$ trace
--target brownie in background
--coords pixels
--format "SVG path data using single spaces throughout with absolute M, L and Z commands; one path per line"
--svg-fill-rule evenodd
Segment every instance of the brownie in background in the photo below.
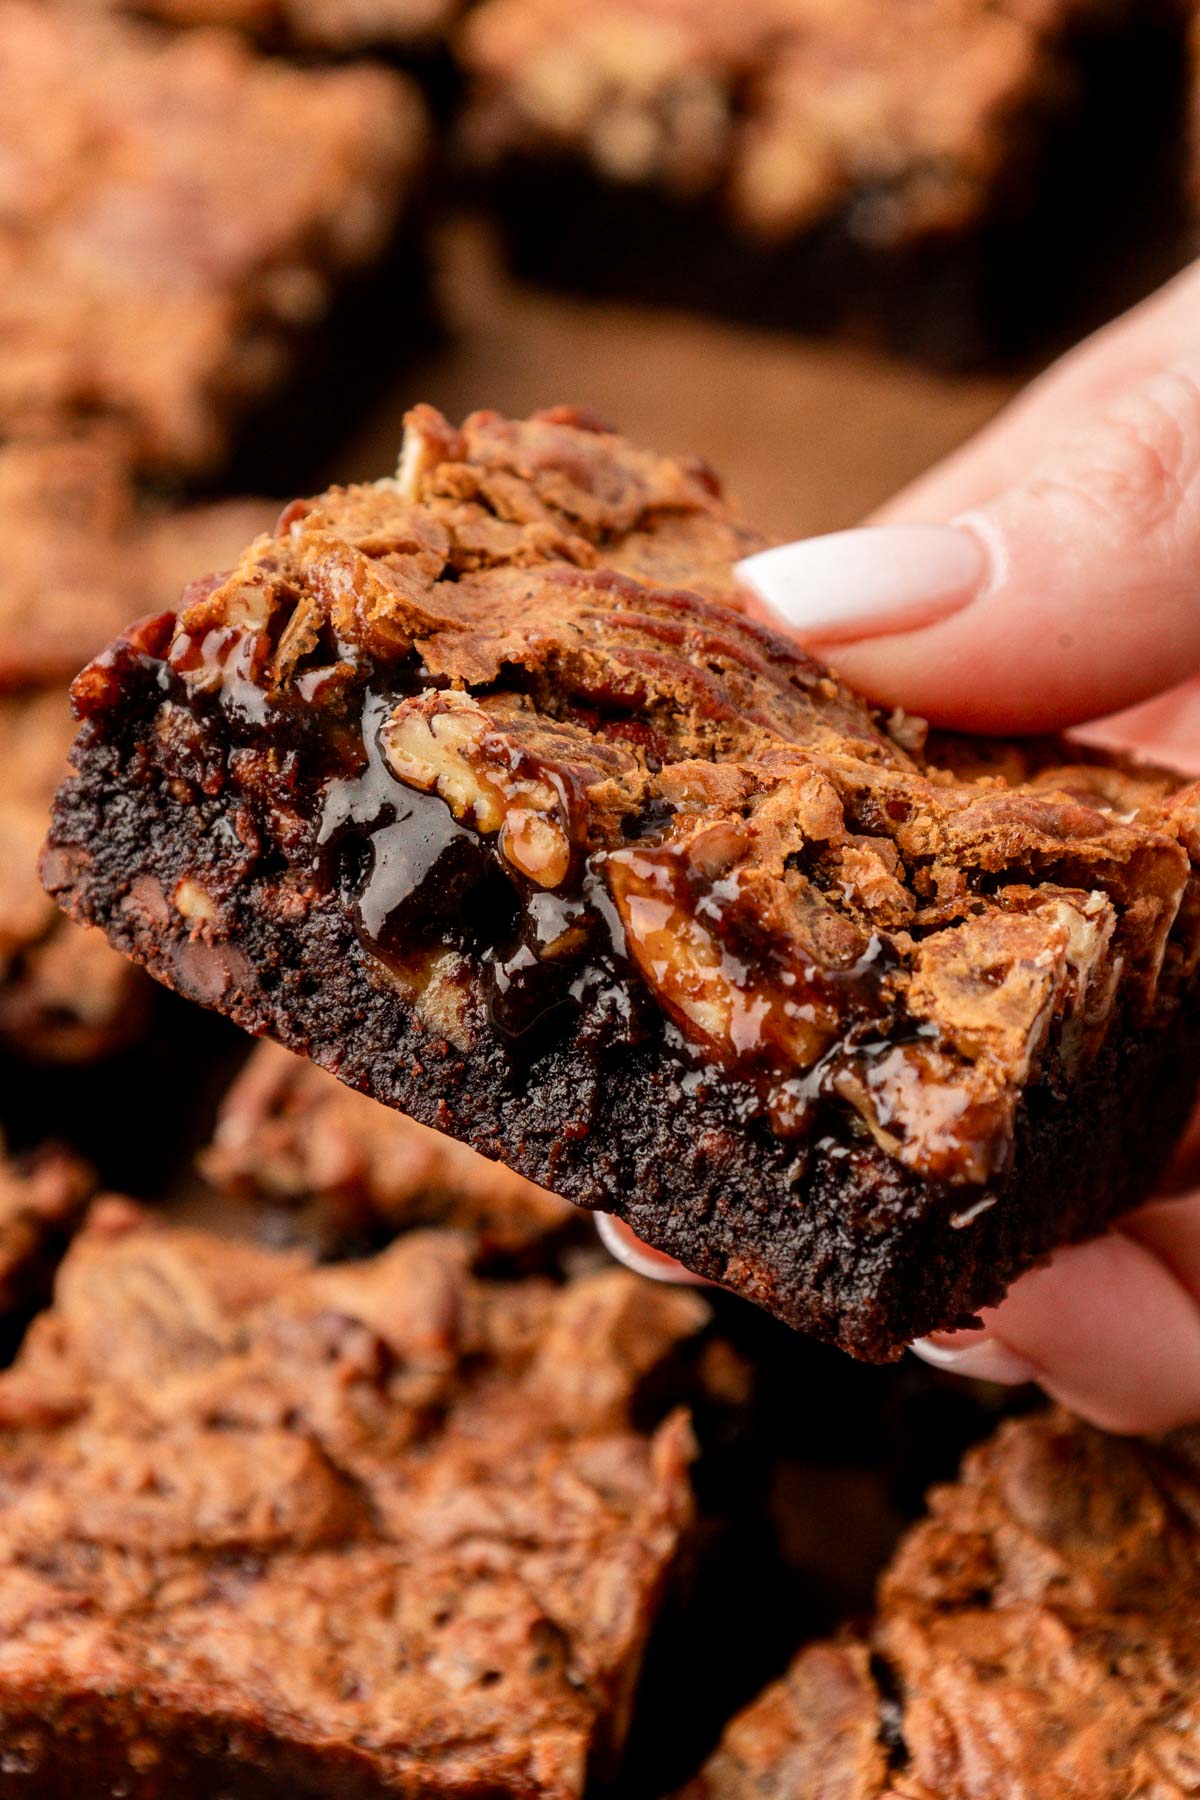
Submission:
M 58 430 L 99 416 L 127 426 L 140 467 L 187 473 L 211 471 L 227 455 L 243 416 L 273 394 L 291 372 L 293 352 L 328 318 L 341 287 L 381 261 L 400 228 L 424 159 L 427 126 L 421 96 L 400 74 L 366 64 L 344 69 L 302 68 L 259 56 L 234 33 L 164 33 L 120 17 L 94 16 L 85 8 L 9 0 L 0 10 L 0 147 L 7 198 L 0 227 L 0 434 L 35 428 Z M 402 318 L 411 294 L 391 294 L 393 317 Z
M 729 1727 L 717 1752 L 679 1800 L 962 1800 L 1059 1800 L 1067 1794 L 1114 1800 L 1152 1794 L 1179 1800 L 1195 1792 L 1200 1742 L 1194 1699 L 1200 1668 L 1197 1538 L 1200 1531 L 1200 1446 L 1193 1431 L 1155 1442 L 1111 1438 L 1060 1412 L 1005 1424 L 993 1440 L 968 1456 L 959 1483 L 933 1491 L 928 1517 L 905 1540 L 881 1583 L 878 1615 L 864 1635 L 807 1647 L 785 1676 Z
M 579 1231 L 580 1215 L 564 1201 L 481 1156 L 454 1139 L 423 1126 L 338 1082 L 332 1075 L 273 1043 L 257 1047 L 221 1102 L 212 1141 L 199 1158 L 200 1172 L 218 1189 L 240 1201 L 293 1213 L 297 1230 L 327 1247 L 385 1239 L 420 1225 L 445 1225 L 469 1236 L 481 1263 L 530 1266 L 548 1259 Z
M 866 326 L 935 361 L 956 364 L 1020 348 L 1094 303 L 1093 289 L 1113 284 L 1113 246 L 1158 212 L 1164 179 L 1179 187 L 1177 146 L 1184 91 L 1180 0 L 924 0 L 882 7 L 873 0 L 649 0 L 597 0 L 563 9 L 555 0 L 485 0 L 461 26 L 457 43 L 470 90 L 463 149 L 502 214 L 518 271 L 593 291 L 706 308 L 781 327 Z
M 421 56 L 441 46 L 463 8 L 464 0 L 75 0 L 81 5 L 105 11 L 122 10 L 176 26 L 232 26 L 272 46 L 337 53 L 374 49 Z
M 14 1371 L 0 1379 L 0 1704 L 2 1800 L 120 1791 L 128 1800 L 228 1796 L 378 1800 L 404 1793 L 570 1800 L 619 1756 L 647 1635 L 692 1521 L 687 1412 L 676 1409 L 644 1432 L 630 1421 L 641 1384 L 705 1323 L 704 1301 L 613 1270 L 569 1284 L 480 1282 L 453 1234 L 411 1234 L 373 1262 L 313 1268 L 300 1252 L 270 1252 L 150 1222 L 123 1202 L 102 1205 L 61 1269 L 54 1308 L 34 1324 Z
M 61 1145 L 47 1144 L 14 1157 L 8 1154 L 0 1142 L 0 1358 L 7 1360 L 14 1352 L 28 1320 L 49 1300 L 55 1271 L 83 1217 L 85 1206 L 95 1187 L 93 1171 L 83 1161 Z

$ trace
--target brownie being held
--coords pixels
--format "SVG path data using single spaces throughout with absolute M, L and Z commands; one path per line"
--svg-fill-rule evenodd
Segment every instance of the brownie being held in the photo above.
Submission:
M 1195 1091 L 1198 803 L 1187 784 L 1044 743 L 982 754 L 955 741 L 927 746 L 918 721 L 878 714 L 812 657 L 740 613 L 733 564 L 762 541 L 736 517 L 710 471 L 634 448 L 583 414 L 564 409 L 516 423 L 477 413 L 459 430 L 418 408 L 396 477 L 296 503 L 228 578 L 201 588 L 180 617 L 147 624 L 94 663 L 77 681 L 77 774 L 60 792 L 43 873 L 65 905 L 173 985 L 581 1204 L 618 1212 L 649 1242 L 855 1354 L 884 1359 L 933 1327 L 962 1323 L 1054 1245 L 1094 1232 L 1146 1194 Z

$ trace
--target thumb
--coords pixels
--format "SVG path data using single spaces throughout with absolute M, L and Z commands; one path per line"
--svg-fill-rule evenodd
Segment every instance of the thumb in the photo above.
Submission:
M 946 524 L 886 524 L 771 549 L 740 564 L 739 575 L 770 619 L 831 661 L 850 682 L 881 704 L 898 705 L 948 726 L 985 731 L 1054 729 L 1096 718 L 1146 699 L 1200 670 L 1200 354 L 1193 353 L 1113 401 L 992 499 Z

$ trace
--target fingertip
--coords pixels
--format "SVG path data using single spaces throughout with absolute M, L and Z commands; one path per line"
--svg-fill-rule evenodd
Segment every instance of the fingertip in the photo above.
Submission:
M 704 1287 L 712 1284 L 688 1270 L 675 1259 L 651 1247 L 638 1238 L 625 1222 L 610 1214 L 599 1212 L 595 1214 L 596 1229 L 601 1242 L 615 1260 L 634 1273 L 664 1283 Z

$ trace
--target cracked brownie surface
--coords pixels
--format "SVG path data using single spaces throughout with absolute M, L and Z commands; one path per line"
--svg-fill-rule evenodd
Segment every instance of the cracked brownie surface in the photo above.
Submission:
M 1196 1548 L 1200 1517 L 1200 1441 L 1189 1431 L 1156 1443 L 1111 1438 L 1061 1413 L 1010 1424 L 967 1459 L 961 1481 L 933 1492 L 929 1517 L 906 1538 L 881 1585 L 879 1613 L 865 1640 L 815 1645 L 802 1652 L 786 1675 L 730 1726 L 717 1753 L 679 1800 L 1009 1800 L 1057 1800 L 1069 1793 L 1105 1800 L 1181 1800 L 1196 1793 L 1200 1745 L 1193 1698 L 1200 1669 Z
M 561 1245 L 571 1219 L 579 1217 L 564 1202 L 459 1143 L 345 1087 L 328 1073 L 277 1045 L 264 1043 L 254 1053 L 221 1103 L 212 1141 L 200 1158 L 200 1170 L 213 1185 L 238 1198 L 318 1211 L 315 1226 L 320 1238 L 409 1229 L 420 1224 L 450 1226 L 471 1236 L 481 1260 L 534 1260 Z
M 78 678 L 77 776 L 61 792 L 43 872 L 53 893 L 167 981 L 578 1202 L 619 1212 L 649 1241 L 797 1323 L 866 1356 L 888 1357 L 913 1335 L 964 1320 L 1054 1244 L 1093 1231 L 1146 1192 L 1194 1093 L 1198 792 L 1167 774 L 1113 764 L 1055 744 L 992 747 L 926 739 L 919 721 L 881 718 L 816 661 L 738 612 L 733 561 L 762 542 L 729 508 L 711 471 L 644 452 L 569 409 L 514 422 L 478 413 L 460 430 L 418 408 L 396 477 L 295 503 L 228 578 L 197 587 L 181 614 L 139 628 Z
M 272 1252 L 150 1222 L 124 1202 L 105 1203 L 62 1266 L 53 1310 L 35 1323 L 16 1367 L 0 1381 L 0 1710 L 5 1746 L 0 1795 L 56 1800 L 79 1786 L 145 1800 L 221 1795 L 314 1800 L 323 1794 L 572 1797 L 619 1752 L 646 1636 L 691 1517 L 689 1420 L 680 1410 L 646 1433 L 630 1421 L 641 1384 L 706 1320 L 704 1302 L 612 1270 L 567 1285 L 483 1283 L 467 1272 L 465 1243 L 451 1234 L 413 1234 L 372 1262 L 314 1267 L 300 1252 Z
M 54 428 L 101 416 L 128 426 L 140 464 L 193 471 L 219 461 L 238 417 L 280 382 L 296 335 L 328 314 L 338 282 L 375 260 L 390 237 L 422 160 L 425 132 L 423 103 L 403 78 L 381 68 L 303 69 L 257 57 L 234 33 L 162 33 L 125 19 L 91 16 L 85 9 L 12 0 L 0 10 L 0 152 L 5 166 L 5 205 L 0 237 L 1 431 Z

